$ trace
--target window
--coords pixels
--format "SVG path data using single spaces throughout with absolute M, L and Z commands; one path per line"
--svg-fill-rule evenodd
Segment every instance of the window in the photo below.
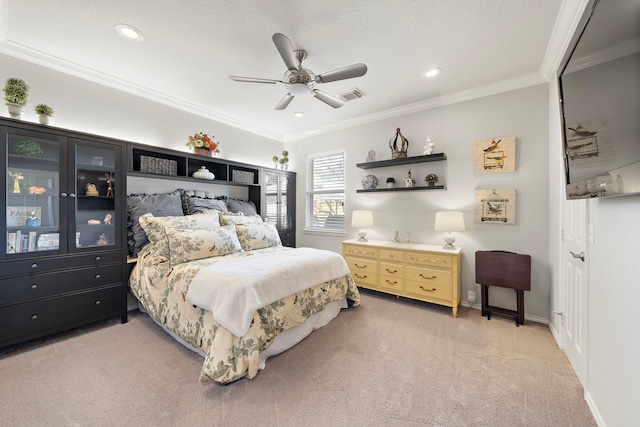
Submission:
M 344 150 L 315 154 L 307 157 L 307 175 L 306 218 L 305 229 L 315 231 L 344 232 L 345 169 L 345 154 Z

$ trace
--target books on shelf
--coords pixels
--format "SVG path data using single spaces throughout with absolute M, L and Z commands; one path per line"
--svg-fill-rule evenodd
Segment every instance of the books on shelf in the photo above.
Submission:
M 55 250 L 59 249 L 59 233 L 43 233 L 38 236 L 37 243 L 37 250 Z

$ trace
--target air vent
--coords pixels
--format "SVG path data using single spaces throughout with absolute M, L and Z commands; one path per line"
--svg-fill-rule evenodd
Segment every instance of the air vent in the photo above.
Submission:
M 350 101 L 360 98 L 364 96 L 364 93 L 358 89 L 354 88 L 336 95 L 338 96 L 337 97 L 347 102 Z

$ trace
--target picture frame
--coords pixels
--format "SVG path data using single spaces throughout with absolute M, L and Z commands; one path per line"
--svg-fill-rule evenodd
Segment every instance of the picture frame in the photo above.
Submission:
M 515 136 L 506 136 L 501 137 L 475 141 L 473 145 L 474 174 L 487 174 L 510 173 L 515 171 L 516 147 L 516 140 Z
M 516 224 L 516 189 L 489 189 L 487 190 L 475 190 L 474 199 L 474 223 L 497 224 Z
M 26 227 L 26 223 L 32 212 L 35 212 L 35 216 L 41 221 L 41 207 L 37 206 L 6 206 L 6 227 Z

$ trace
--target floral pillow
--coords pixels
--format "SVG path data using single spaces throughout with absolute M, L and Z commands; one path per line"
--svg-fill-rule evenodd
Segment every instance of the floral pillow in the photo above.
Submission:
M 215 210 L 210 210 L 198 214 L 183 216 L 177 216 L 155 217 L 151 214 L 145 214 L 139 218 L 140 225 L 146 233 L 150 242 L 154 245 L 159 255 L 168 259 L 170 255 L 169 246 L 169 242 L 164 227 L 188 229 L 214 229 L 220 227 L 219 212 Z
M 236 224 L 261 223 L 263 222 L 262 218 L 257 214 L 249 215 L 239 214 L 235 214 L 223 213 L 221 220 L 221 223 L 224 225 Z
M 247 251 L 266 248 L 274 246 L 281 246 L 282 244 L 279 234 L 274 224 L 266 222 L 241 224 L 236 224 L 237 232 L 240 243 L 243 249 Z
M 172 266 L 186 262 L 210 257 L 223 256 L 231 253 L 243 251 L 237 236 L 235 225 L 230 225 L 221 227 L 214 229 L 185 229 L 168 227 L 164 227 L 169 243 L 169 261 Z

